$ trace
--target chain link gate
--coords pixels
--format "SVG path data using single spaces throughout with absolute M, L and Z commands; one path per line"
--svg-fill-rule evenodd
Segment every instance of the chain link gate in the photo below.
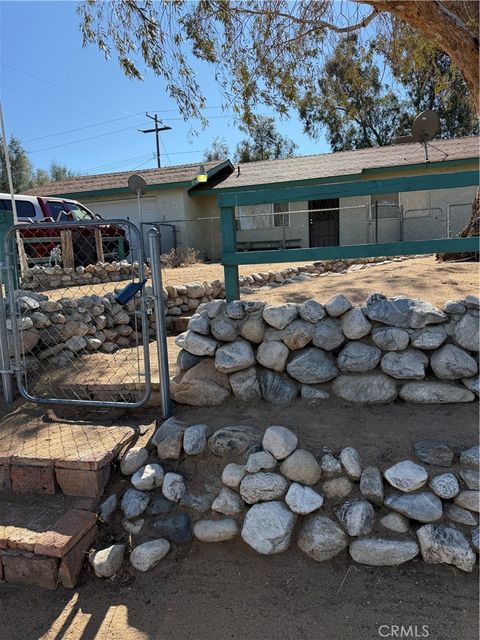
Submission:
M 152 304 L 152 296 L 145 293 L 145 267 L 141 240 L 137 227 L 127 220 L 18 224 L 9 229 L 4 239 L 6 280 L 8 291 L 6 315 L 7 340 L 19 391 L 25 399 L 39 403 L 56 403 L 105 407 L 132 408 L 144 405 L 151 394 L 148 312 Z

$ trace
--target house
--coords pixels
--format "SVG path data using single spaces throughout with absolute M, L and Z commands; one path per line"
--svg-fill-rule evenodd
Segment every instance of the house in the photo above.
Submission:
M 136 223 L 161 223 L 163 250 L 175 245 L 196 247 L 207 259 L 219 259 L 221 252 L 219 195 L 231 194 L 233 203 L 237 194 L 264 192 L 277 188 L 298 188 L 312 185 L 312 193 L 317 186 L 323 195 L 308 200 L 255 204 L 236 206 L 237 248 L 246 251 L 270 248 L 292 248 L 373 243 L 444 238 L 455 236 L 463 229 L 471 214 L 471 205 L 476 189 L 470 184 L 449 188 L 448 175 L 457 170 L 479 172 L 479 137 L 472 136 L 447 140 L 439 140 L 428 146 L 428 163 L 423 145 L 416 143 L 248 163 L 234 167 L 229 160 L 205 163 L 208 179 L 206 183 L 199 183 L 196 178 L 199 168 L 198 164 L 193 164 L 140 171 L 147 183 L 147 191 L 141 200 L 141 220 L 136 197 L 128 190 L 127 181 L 132 172 L 113 173 L 72 178 L 35 189 L 37 195 L 63 196 L 77 199 L 106 218 L 128 218 Z M 350 183 L 397 177 L 398 188 L 394 192 L 352 196 L 329 194 L 329 185 Z M 445 188 L 401 192 L 401 176 L 422 175 L 434 170 L 438 174 L 445 173 Z

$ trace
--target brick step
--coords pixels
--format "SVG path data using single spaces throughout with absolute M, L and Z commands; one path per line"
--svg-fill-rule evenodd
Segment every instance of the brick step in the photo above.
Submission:
M 135 436 L 135 432 L 131 427 L 98 425 L 53 421 L 44 416 L 26 420 L 20 423 L 15 417 L 5 420 L 0 431 L 0 491 L 19 494 L 47 494 L 52 495 L 59 491 L 66 495 L 96 498 L 102 495 L 110 474 L 111 463 Z
M 96 501 L 92 500 L 69 498 L 58 494 L 54 496 L 2 496 L 0 503 L 0 580 L 10 583 L 39 586 L 49 589 L 56 589 L 60 584 L 67 588 L 73 588 L 78 579 L 88 551 L 94 545 L 97 535 Z

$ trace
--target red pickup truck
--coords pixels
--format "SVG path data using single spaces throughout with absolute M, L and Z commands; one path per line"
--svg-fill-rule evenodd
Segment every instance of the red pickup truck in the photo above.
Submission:
M 59 198 L 22 195 L 15 195 L 15 201 L 17 212 L 17 223 L 34 224 L 20 233 L 25 240 L 25 251 L 30 262 L 35 263 L 47 262 L 51 256 L 52 250 L 59 246 L 59 233 L 55 226 L 55 222 L 72 221 L 78 221 L 78 227 L 74 226 L 72 230 L 73 249 L 75 260 L 75 266 L 83 266 L 96 263 L 98 259 L 93 228 L 81 224 L 86 221 L 102 221 L 101 217 L 87 209 L 84 205 L 74 200 Z M 104 257 L 105 261 L 120 260 L 126 258 L 130 249 L 124 228 L 106 221 L 99 226 L 102 237 Z M 6 193 L 0 193 L 0 215 L 5 211 L 12 211 L 12 204 L 10 194 Z M 52 242 L 44 241 L 52 237 Z M 43 223 L 54 223 L 47 226 Z M 35 237 L 40 240 L 35 242 Z

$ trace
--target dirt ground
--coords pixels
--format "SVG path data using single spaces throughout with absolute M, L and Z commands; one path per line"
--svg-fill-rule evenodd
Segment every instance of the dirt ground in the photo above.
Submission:
M 394 262 L 344 274 L 329 274 L 303 282 L 289 284 L 273 289 L 261 289 L 261 296 L 255 293 L 253 297 L 260 297 L 271 304 L 287 301 L 301 301 L 312 297 L 324 302 L 340 290 L 357 303 L 363 301 L 370 293 L 381 292 L 387 295 L 412 295 L 441 306 L 449 299 L 462 297 L 479 289 L 479 264 L 470 262 L 448 263 L 436 262 L 433 255 L 399 262 Z M 163 285 L 184 284 L 193 281 L 209 281 L 217 279 L 223 280 L 223 267 L 219 264 L 199 264 L 189 267 L 174 269 L 164 269 L 163 274 Z M 111 283 L 67 289 L 58 289 L 46 293 L 51 297 L 56 299 L 66 296 L 96 293 L 102 295 L 123 283 Z M 280 270 L 296 264 L 290 263 L 261 265 L 247 265 L 239 267 L 239 273 L 245 275 L 258 271 Z M 243 295 L 242 298 L 249 299 L 253 295 Z
M 293 543 L 286 553 L 270 557 L 258 555 L 239 539 L 232 542 L 208 545 L 197 542 L 177 547 L 151 572 L 139 575 L 127 567 L 113 580 L 98 580 L 87 567 L 77 588 L 71 591 L 60 589 L 55 592 L 4 585 L 0 587 L 0 638 L 7 640 L 227 640 L 261 640 L 268 637 L 277 640 L 373 640 L 390 631 L 386 625 L 417 625 L 419 635 L 427 624 L 429 637 L 438 640 L 476 640 L 478 636 L 478 571 L 468 575 L 450 567 L 426 565 L 418 559 L 397 568 L 368 567 L 354 564 L 346 552 L 327 562 L 318 563 L 307 557 Z M 262 430 L 271 424 L 282 424 L 294 430 L 299 436 L 302 444 L 318 455 L 324 447 L 337 451 L 348 444 L 357 447 L 365 464 L 375 463 L 384 468 L 389 462 L 411 457 L 414 443 L 420 438 L 445 438 L 457 452 L 477 441 L 478 412 L 475 405 L 419 406 L 399 404 L 359 408 L 332 401 L 322 404 L 321 411 L 306 407 L 298 401 L 287 409 L 275 408 L 263 402 L 244 408 L 232 402 L 219 409 L 175 407 L 175 415 L 189 423 L 206 422 L 213 430 L 222 426 L 241 424 L 256 425 Z M 140 424 L 159 416 L 156 410 L 112 413 L 107 418 L 118 424 Z M 211 467 L 211 458 L 205 457 L 197 463 L 199 473 L 208 467 L 211 473 L 220 473 L 221 461 Z M 69 419 L 77 417 L 73 409 L 57 409 L 57 416 Z M 96 413 L 82 412 L 82 419 L 103 419 Z

